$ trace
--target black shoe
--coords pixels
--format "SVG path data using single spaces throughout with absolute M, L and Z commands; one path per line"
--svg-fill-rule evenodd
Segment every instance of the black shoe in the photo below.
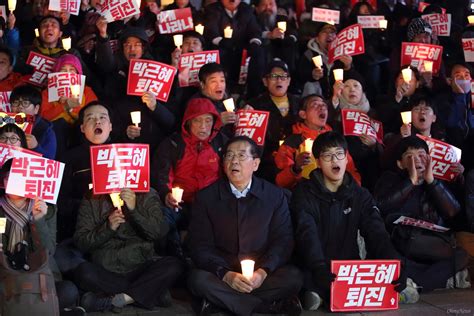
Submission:
M 274 314 L 285 314 L 291 316 L 299 316 L 302 312 L 302 306 L 300 301 L 296 295 L 286 299 L 284 299 L 273 302 L 270 306 L 266 307 L 269 309 L 265 312 L 267 313 Z
M 221 311 L 206 299 L 203 299 L 202 302 L 201 309 L 199 313 L 199 316 L 209 316 L 212 314 L 218 313 Z
M 87 292 L 82 296 L 80 305 L 88 312 L 105 311 L 111 311 L 115 308 L 112 304 L 112 297 L 108 296 L 101 297 L 92 292 Z
M 60 311 L 60 316 L 86 316 L 86 311 L 83 307 L 79 306 L 75 306 L 77 307 L 65 308 Z
M 282 301 L 282 304 L 280 312 L 284 313 L 290 316 L 299 316 L 302 312 L 302 306 L 299 298 L 295 295 L 291 297 Z
M 168 307 L 172 306 L 172 298 L 170 293 L 169 290 L 165 290 L 158 298 L 156 304 L 157 306 L 162 307 Z

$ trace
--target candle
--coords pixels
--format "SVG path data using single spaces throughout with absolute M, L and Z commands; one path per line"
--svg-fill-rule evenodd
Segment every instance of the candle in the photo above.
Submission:
M 92 188 L 93 190 L 93 183 L 89 183 L 88 187 L 90 191 Z
M 312 60 L 316 67 L 321 68 L 323 64 L 321 55 L 319 55 L 314 57 L 313 56 Z
M 410 83 L 410 82 L 412 78 L 412 71 L 409 67 L 407 68 L 406 68 L 402 70 L 402 74 L 403 78 L 406 83 Z
M 182 201 L 182 197 L 184 190 L 178 187 L 174 187 L 173 189 L 172 187 L 172 192 L 171 192 L 173 197 L 178 203 Z
M 227 99 L 223 101 L 225 107 L 228 112 L 233 112 L 235 108 L 234 104 L 234 100 L 231 98 Z
M 111 193 L 109 194 L 112 201 L 114 207 L 121 211 L 121 206 L 123 206 L 123 201 L 120 197 L 120 193 L 118 192 L 114 193 Z
M 310 152 L 311 154 L 312 150 L 312 149 L 314 141 L 313 139 L 307 138 L 306 140 L 305 138 L 304 145 L 304 151 L 306 152 Z
M 427 72 L 432 72 L 433 68 L 433 61 L 429 61 L 425 60 L 423 63 L 424 67 L 424 70 Z
M 201 24 L 199 24 L 195 26 L 195 31 L 202 35 L 203 35 L 204 30 L 204 26 Z
M 71 96 L 74 98 L 79 98 L 81 87 L 81 85 L 72 85 L 70 86 Z
M 286 32 L 287 23 L 284 21 L 279 22 L 277 23 L 277 27 L 283 32 Z
M 8 7 L 10 11 L 14 11 L 15 10 L 17 1 L 15 0 L 8 0 Z
M 379 27 L 382 29 L 387 29 L 388 21 L 384 19 L 382 20 L 380 20 L 379 23 Z
M 4 234 L 5 233 L 6 223 L 6 218 L 4 217 L 2 218 L 0 218 L 0 234 Z
M 63 38 L 62 41 L 63 48 L 66 50 L 70 50 L 71 48 L 71 38 L 69 37 L 67 38 Z
M 182 46 L 183 40 L 183 35 L 181 34 L 177 34 L 173 36 L 174 43 L 176 47 L 180 48 Z
M 227 26 L 224 30 L 224 37 L 229 39 L 233 37 L 232 36 L 233 31 L 231 27 L 229 26 Z
M 327 21 L 327 23 L 331 25 L 335 25 L 335 22 L 331 20 L 332 21 Z
M 134 111 L 130 113 L 132 122 L 136 127 L 140 127 L 138 125 L 140 124 L 141 120 L 141 112 L 139 111 Z
M 411 111 L 404 111 L 406 112 L 401 112 L 401 116 L 402 118 L 403 124 L 410 124 L 412 120 L 411 115 L 412 115 Z
M 284 142 L 284 140 L 280 140 L 279 142 L 279 146 L 283 146 L 282 145 Z
M 334 69 L 333 71 L 334 77 L 336 81 L 343 81 L 344 73 L 343 74 L 343 69 Z
M 468 20 L 469 24 L 474 24 L 474 15 L 470 15 L 469 17 L 468 15 Z
M 39 37 L 39 32 L 38 28 L 35 28 L 35 36 L 38 37 Z
M 248 279 L 250 280 L 252 278 L 254 271 L 254 266 L 255 262 L 253 260 L 245 259 L 247 260 L 242 260 L 241 263 L 242 275 Z

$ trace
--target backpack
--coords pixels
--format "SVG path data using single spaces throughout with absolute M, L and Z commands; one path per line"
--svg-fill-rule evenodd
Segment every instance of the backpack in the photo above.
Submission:
M 20 315 L 39 316 L 59 316 L 59 308 L 55 285 L 54 277 L 48 263 L 48 255 L 46 249 L 40 245 L 39 237 L 34 224 L 29 223 L 34 251 L 29 253 L 28 258 L 28 264 L 30 268 L 28 271 L 12 269 L 4 251 L 0 251 L 0 316 L 16 316 Z

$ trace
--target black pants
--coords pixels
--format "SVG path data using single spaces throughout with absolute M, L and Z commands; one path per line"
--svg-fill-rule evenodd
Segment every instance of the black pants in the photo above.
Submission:
M 215 305 L 228 310 L 237 315 L 251 315 L 254 309 L 258 306 L 264 303 L 270 303 L 276 300 L 287 298 L 297 294 L 302 284 L 302 279 L 301 274 L 297 268 L 289 265 L 287 265 L 269 274 L 261 286 L 250 293 L 241 293 L 233 289 L 215 275 L 207 271 L 196 269 L 192 271 L 188 281 L 189 288 L 195 296 L 201 297 L 205 298 Z
M 146 308 L 150 309 L 156 306 L 157 300 L 161 294 L 173 285 L 176 280 L 183 272 L 183 265 L 179 260 L 173 257 L 164 257 L 159 259 L 147 262 L 141 267 L 133 271 L 123 274 L 111 272 L 96 264 L 88 262 L 81 263 L 75 271 L 75 276 L 76 284 L 83 290 L 98 293 L 104 293 L 108 295 L 112 295 L 120 293 L 124 293 L 133 298 L 135 302 Z

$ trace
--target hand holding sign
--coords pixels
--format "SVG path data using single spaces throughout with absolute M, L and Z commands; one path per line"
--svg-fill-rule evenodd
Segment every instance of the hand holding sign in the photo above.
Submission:
M 135 192 L 134 192 L 128 188 L 125 188 L 121 190 L 120 197 L 125 203 L 128 209 L 128 210 L 132 211 L 135 209 L 136 205 L 136 196 Z
M 150 92 L 146 91 L 142 96 L 142 102 L 146 104 L 146 105 L 151 111 L 155 111 L 157 104 L 157 102 L 154 94 Z
M 48 208 L 46 203 L 43 199 L 39 198 L 36 198 L 34 202 L 33 211 L 32 209 L 33 216 L 35 221 L 37 221 L 44 217 L 47 213 L 47 208 Z

